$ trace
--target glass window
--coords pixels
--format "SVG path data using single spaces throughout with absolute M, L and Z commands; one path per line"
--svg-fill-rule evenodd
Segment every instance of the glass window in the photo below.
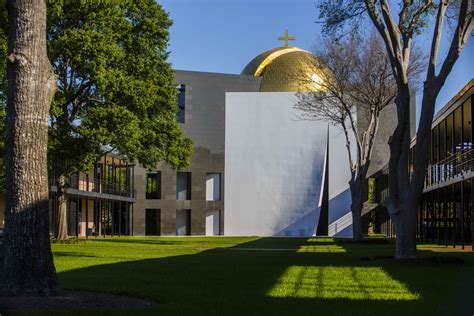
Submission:
M 176 213 L 176 235 L 181 236 L 187 235 L 191 235 L 191 210 L 187 209 L 189 210 L 177 210 Z
M 432 163 L 435 163 L 439 161 L 438 158 L 439 147 L 438 144 L 438 127 L 440 126 L 437 126 L 433 128 L 432 133 Z
M 454 137 L 455 151 L 457 152 L 461 151 L 463 147 L 462 146 L 462 107 L 458 107 L 454 112 Z
M 178 103 L 178 111 L 177 115 L 179 123 L 185 123 L 185 91 L 186 91 L 184 83 L 176 86 L 177 92 L 178 90 L 178 95 L 177 99 Z
M 447 117 L 446 122 L 446 143 L 447 155 L 450 156 L 453 152 L 454 145 L 453 140 L 453 114 L 451 114 Z
M 191 172 L 177 172 L 176 194 L 176 199 L 179 200 L 191 200 Z
M 159 209 L 145 209 L 145 235 L 148 236 L 157 236 L 161 235 L 161 210 Z
M 206 176 L 206 200 L 209 201 L 219 201 L 220 199 L 220 174 L 218 173 L 208 173 Z
M 151 172 L 146 174 L 146 199 L 161 199 L 161 172 Z
M 465 149 L 471 149 L 472 147 L 472 121 L 471 123 L 472 117 L 472 105 L 471 98 L 469 98 L 463 105 L 463 140 L 464 138 L 463 144 Z
M 442 160 L 446 158 L 446 122 L 444 119 L 439 125 L 439 159 Z

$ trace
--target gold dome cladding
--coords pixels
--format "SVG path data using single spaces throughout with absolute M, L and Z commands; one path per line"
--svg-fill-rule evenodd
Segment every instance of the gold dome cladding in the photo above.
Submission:
M 308 52 L 296 47 L 280 47 L 268 51 L 261 54 L 256 57 L 246 66 L 242 72 L 243 75 L 262 76 L 260 88 L 260 92 L 312 92 L 321 90 L 320 84 L 322 79 L 327 77 L 319 60 L 315 56 Z

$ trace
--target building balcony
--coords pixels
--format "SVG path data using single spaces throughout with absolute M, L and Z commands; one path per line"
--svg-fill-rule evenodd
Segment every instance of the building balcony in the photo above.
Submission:
M 75 174 L 70 177 L 68 182 L 67 193 L 69 195 L 73 195 L 92 198 L 99 198 L 111 200 L 118 200 L 130 202 L 135 202 L 136 191 L 130 181 L 115 182 L 103 181 L 98 179 L 94 179 L 87 174 Z M 57 188 L 55 179 L 50 179 L 49 184 L 50 192 L 57 193 Z
M 474 176 L 474 149 L 470 148 L 459 151 L 443 160 L 434 164 L 428 166 L 425 179 L 425 192 L 441 187 L 452 184 L 461 180 L 470 178 Z

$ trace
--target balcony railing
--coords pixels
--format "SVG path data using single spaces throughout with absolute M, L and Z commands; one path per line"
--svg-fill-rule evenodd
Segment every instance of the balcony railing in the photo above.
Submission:
M 78 174 L 70 176 L 67 188 L 87 192 L 93 192 L 106 194 L 134 198 L 136 194 L 135 190 L 130 183 L 127 184 L 102 181 L 98 179 L 94 179 L 85 174 L 79 175 Z M 56 182 L 54 179 L 50 179 L 50 186 L 56 186 Z
M 469 172 L 474 170 L 474 149 L 464 149 L 464 150 L 457 152 L 443 160 L 434 164 L 428 166 L 426 175 L 425 180 L 425 187 L 429 187 L 435 185 L 437 185 L 449 180 L 453 179 L 461 174 Z

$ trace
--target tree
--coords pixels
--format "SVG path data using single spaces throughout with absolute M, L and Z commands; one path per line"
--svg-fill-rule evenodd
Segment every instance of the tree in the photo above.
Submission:
M 58 285 L 50 245 L 48 227 L 48 188 L 47 167 L 48 113 L 56 87 L 55 76 L 47 55 L 46 44 L 46 1 L 10 0 L 7 2 L 9 19 L 8 54 L 7 61 L 8 67 L 7 130 L 6 153 L 7 161 L 6 184 L 5 236 L 2 262 L 0 291 L 6 295 L 32 294 L 37 295 L 49 295 L 56 292 Z
M 321 92 L 301 93 L 297 95 L 299 100 L 295 107 L 301 111 L 303 119 L 326 121 L 343 131 L 345 138 L 351 177 L 349 183 L 352 198 L 351 209 L 353 224 L 353 240 L 363 240 L 361 217 L 361 212 L 367 197 L 366 179 L 382 110 L 394 101 L 396 94 L 396 88 L 390 66 L 380 40 L 375 36 L 371 36 L 366 40 L 362 40 L 355 37 L 337 42 L 326 40 L 314 54 L 320 59 L 322 66 L 326 71 L 325 80 L 319 80 L 318 84 Z
M 167 161 L 174 169 L 189 166 L 192 149 L 192 143 L 183 133 L 176 118 L 177 106 L 173 72 L 167 61 L 168 29 L 171 23 L 166 12 L 154 0 L 132 1 L 49 1 L 48 6 L 48 53 L 57 77 L 57 89 L 49 115 L 49 159 L 50 175 L 57 187 L 58 222 L 56 238 L 67 238 L 66 207 L 66 194 L 70 175 L 90 169 L 95 161 L 104 153 L 104 148 L 125 155 L 129 161 L 138 161 L 146 167 L 154 167 L 158 161 Z
M 347 22 L 352 22 L 352 26 L 356 27 L 362 23 L 364 17 L 368 17 L 383 39 L 397 86 L 396 102 L 398 123 L 389 142 L 390 150 L 389 173 L 389 196 L 384 203 L 395 226 L 396 234 L 396 246 L 395 257 L 401 259 L 416 258 L 416 232 L 417 212 L 424 184 L 425 175 L 428 162 L 429 143 L 431 135 L 431 126 L 437 97 L 461 52 L 473 30 L 474 25 L 472 7 L 472 0 L 441 0 L 437 2 L 432 0 L 420 1 L 402 0 L 396 8 L 396 15 L 392 14 L 393 6 L 386 0 L 319 0 L 320 17 L 324 22 L 324 28 L 332 34 Z M 410 142 L 409 121 L 410 87 L 408 72 L 410 65 L 410 56 L 415 36 L 427 30 L 431 24 L 433 28 L 426 77 L 424 83 L 420 118 L 417 133 L 413 173 L 409 175 L 408 162 Z M 443 60 L 438 61 L 439 51 L 443 30 L 448 22 L 452 22 L 452 34 L 444 33 L 450 37 L 448 52 Z

